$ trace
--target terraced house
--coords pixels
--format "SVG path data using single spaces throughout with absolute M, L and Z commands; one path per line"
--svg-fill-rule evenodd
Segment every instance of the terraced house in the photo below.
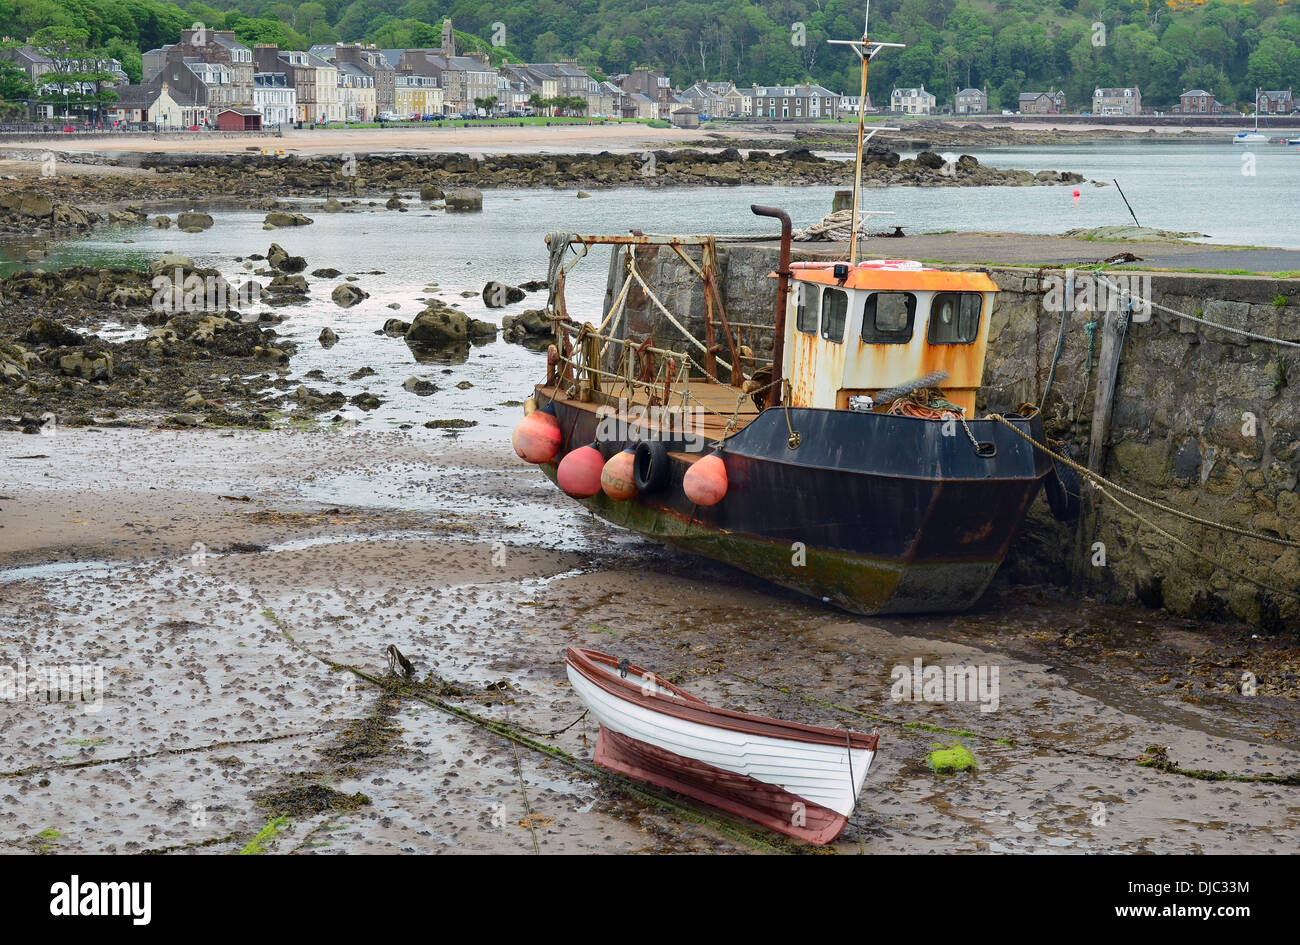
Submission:
M 283 72 L 256 72 L 254 76 L 254 109 L 262 116 L 261 127 L 272 128 L 289 124 L 296 119 L 296 98 L 295 89 L 287 74 Z
M 440 115 L 444 113 L 444 104 L 442 91 L 434 77 L 414 74 L 406 71 L 396 71 L 394 75 L 394 110 L 399 117 L 406 118 L 415 116 Z
M 374 120 L 377 113 L 374 77 L 358 65 L 348 62 L 337 62 L 339 98 L 346 122 L 365 122 Z
M 197 71 L 206 82 L 211 81 L 207 96 L 211 121 L 217 109 L 224 107 L 251 107 L 253 103 L 254 75 L 255 70 L 252 50 L 238 41 L 233 31 L 218 31 L 203 29 L 184 29 L 179 45 L 187 62 L 196 60 L 203 65 Z M 168 63 L 172 61 L 171 52 L 174 47 L 168 47 Z
M 295 94 L 295 121 L 310 123 L 342 121 L 344 117 L 338 98 L 337 68 L 333 63 L 305 51 L 291 50 L 279 50 L 275 44 L 260 44 L 253 48 L 257 69 L 266 72 L 284 72 L 293 86 Z
M 777 120 L 815 120 L 837 118 L 839 95 L 817 85 L 805 84 L 797 86 L 771 87 L 753 87 L 751 94 L 754 116 Z
M 381 113 L 395 111 L 395 70 L 389 63 L 385 55 L 377 47 L 341 43 L 336 45 L 334 54 L 331 58 L 340 68 L 343 64 L 354 66 L 370 77 L 370 84 L 374 91 L 374 102 L 369 115 L 371 119 Z
M 439 51 L 424 49 L 405 50 L 400 61 L 400 68 L 413 74 L 434 77 L 442 91 L 444 113 L 457 114 L 475 109 L 474 100 L 493 97 L 497 95 L 498 75 L 482 53 L 472 53 L 466 56 L 448 56 Z

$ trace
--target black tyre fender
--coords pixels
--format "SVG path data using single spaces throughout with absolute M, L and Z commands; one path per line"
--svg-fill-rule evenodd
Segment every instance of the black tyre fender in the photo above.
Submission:
M 1045 496 L 1054 519 L 1063 522 L 1074 522 L 1079 518 L 1081 507 L 1081 485 L 1078 475 L 1073 469 L 1054 459 L 1054 468 L 1044 479 Z
M 668 484 L 670 461 L 666 449 L 662 443 L 652 440 L 639 442 L 635 448 L 634 465 L 634 480 L 639 494 L 648 494 L 661 490 Z

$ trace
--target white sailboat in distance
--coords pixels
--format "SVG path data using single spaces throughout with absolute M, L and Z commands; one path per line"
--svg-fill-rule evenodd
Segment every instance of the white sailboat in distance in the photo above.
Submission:
M 1257 88 L 1255 101 L 1256 107 L 1255 116 L 1254 131 L 1239 131 L 1232 140 L 1236 143 L 1247 143 L 1266 142 L 1269 140 L 1267 135 L 1260 132 L 1258 126 L 1261 91 Z

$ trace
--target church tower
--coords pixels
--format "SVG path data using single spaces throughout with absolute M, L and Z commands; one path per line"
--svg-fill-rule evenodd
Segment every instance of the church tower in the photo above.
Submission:
M 451 19 L 448 18 L 443 21 L 442 28 L 442 36 L 441 47 L 442 55 L 449 58 L 456 55 L 454 30 Z

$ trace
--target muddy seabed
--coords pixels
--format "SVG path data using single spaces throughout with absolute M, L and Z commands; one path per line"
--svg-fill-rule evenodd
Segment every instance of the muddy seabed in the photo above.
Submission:
M 462 442 L 434 434 L 82 430 L 44 437 L 4 435 L 0 554 L 0 665 L 93 663 L 104 667 L 103 709 L 89 714 L 80 703 L 0 702 L 0 842 L 8 852 L 521 852 L 670 852 L 748 852 L 763 845 L 686 817 L 484 730 L 399 690 L 359 680 L 337 663 L 384 676 L 389 643 L 414 662 L 422 692 L 483 717 L 546 733 L 569 725 L 583 710 L 564 678 L 563 646 L 577 641 L 628 658 L 718 704 L 807 722 L 881 732 L 881 750 L 838 852 L 1294 852 L 1300 839 L 1300 788 L 1277 783 L 1202 780 L 1137 764 L 1152 744 L 1180 767 L 1277 776 L 1300 771 L 1294 642 L 1144 611 L 1069 600 L 1057 589 L 996 588 L 974 613 L 944 618 L 857 618 L 597 522 L 499 444 Z M 1000 704 L 891 702 L 891 667 L 967 663 L 999 667 Z M 932 748 L 957 742 L 974 751 L 979 770 L 939 776 L 924 763 Z M 587 718 L 546 743 L 590 760 L 597 726 Z M 1260 677 L 1257 696 L 1237 691 L 1244 671 Z

